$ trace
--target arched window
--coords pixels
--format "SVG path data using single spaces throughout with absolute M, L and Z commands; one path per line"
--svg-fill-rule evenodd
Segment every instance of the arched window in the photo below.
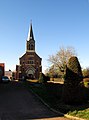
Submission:
M 34 50 L 34 46 L 35 45 L 31 44 L 31 50 Z
M 34 50 L 34 45 L 32 44 L 29 45 L 29 50 Z

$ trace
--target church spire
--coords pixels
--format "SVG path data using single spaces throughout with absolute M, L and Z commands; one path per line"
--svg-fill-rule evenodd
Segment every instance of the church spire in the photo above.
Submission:
M 32 26 L 32 21 L 29 28 L 28 36 L 27 40 L 29 41 L 30 40 L 34 40 L 34 38 Z
M 35 42 L 33 32 L 32 25 L 32 21 L 29 28 L 29 29 L 27 41 L 26 46 L 26 50 L 29 52 L 35 52 Z

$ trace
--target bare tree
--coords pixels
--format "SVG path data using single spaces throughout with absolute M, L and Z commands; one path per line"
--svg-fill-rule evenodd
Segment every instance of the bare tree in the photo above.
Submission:
M 72 47 L 66 47 L 68 48 L 61 47 L 59 51 L 54 55 L 50 55 L 48 59 L 49 62 L 53 65 L 60 71 L 63 73 L 65 72 L 66 66 L 70 57 L 75 56 L 76 56 L 75 49 Z

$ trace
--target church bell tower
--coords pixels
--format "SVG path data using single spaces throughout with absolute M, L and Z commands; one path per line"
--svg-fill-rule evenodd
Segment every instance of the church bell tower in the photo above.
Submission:
M 32 24 L 31 22 L 29 29 L 27 40 L 26 51 L 29 52 L 35 52 L 35 42 L 33 33 Z

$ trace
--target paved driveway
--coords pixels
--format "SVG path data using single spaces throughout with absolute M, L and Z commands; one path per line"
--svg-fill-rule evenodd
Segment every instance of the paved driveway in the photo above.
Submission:
M 67 120 L 67 119 L 62 117 L 58 114 L 53 112 L 49 109 L 42 103 L 41 102 L 38 98 L 31 93 L 26 90 L 21 83 L 14 82 L 12 83 L 0 84 L 0 120 L 23 120 L 28 119 L 26 120 L 37 119 L 42 119 L 40 120 L 44 119 L 46 120 L 51 119 L 60 120 L 58 119 L 63 120 Z

